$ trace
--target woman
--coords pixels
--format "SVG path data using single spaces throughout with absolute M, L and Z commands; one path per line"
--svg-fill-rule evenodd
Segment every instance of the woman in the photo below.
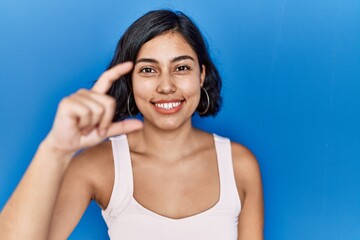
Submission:
M 1 228 L 7 239 L 24 237 L 28 239 L 66 239 L 73 230 L 92 198 L 98 203 L 109 229 L 110 239 L 263 239 L 263 209 L 261 179 L 258 165 L 253 155 L 244 147 L 225 138 L 192 127 L 192 116 L 196 111 L 201 116 L 216 115 L 220 107 L 220 97 L 221 79 L 209 56 L 203 37 L 194 23 L 185 14 L 164 10 L 148 12 L 131 25 L 120 40 L 109 68 L 99 79 L 91 90 L 81 90 L 61 101 L 52 129 L 42 143 L 23 179 L 1 214 Z M 143 125 L 135 120 L 112 122 L 112 119 L 121 120 L 139 113 L 143 116 Z M 86 149 L 72 158 L 77 150 Z M 103 140 L 115 135 L 107 142 Z

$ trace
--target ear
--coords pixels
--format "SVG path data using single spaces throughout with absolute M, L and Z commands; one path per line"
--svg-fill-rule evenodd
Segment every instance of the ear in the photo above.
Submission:
M 200 78 L 200 82 L 201 88 L 203 86 L 205 79 L 206 74 L 206 70 L 205 65 L 202 65 L 201 70 Z

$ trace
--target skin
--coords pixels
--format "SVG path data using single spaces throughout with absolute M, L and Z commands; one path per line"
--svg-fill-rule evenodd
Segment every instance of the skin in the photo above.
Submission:
M 134 184 L 134 197 L 142 206 L 162 216 L 174 219 L 186 218 L 208 210 L 219 201 L 220 187 L 215 148 L 212 135 L 192 127 L 191 118 L 200 100 L 200 90 L 205 78 L 205 66 L 200 66 L 196 54 L 186 42 L 181 35 L 175 32 L 170 32 L 154 38 L 142 46 L 136 59 L 132 75 L 135 103 L 144 117 L 143 128 L 136 124 L 130 129 L 118 131 L 127 132 L 138 129 L 127 134 L 128 138 L 133 168 Z M 70 161 L 70 157 L 66 159 L 66 166 L 57 171 L 58 179 L 56 185 L 60 191 L 53 194 L 47 211 L 52 212 L 57 198 L 51 221 L 49 239 L 64 239 L 68 237 L 80 219 L 92 198 L 96 201 L 102 209 L 106 209 L 110 199 L 114 180 L 114 168 L 110 141 L 99 143 L 103 134 L 110 135 L 109 121 L 92 115 L 103 100 L 104 93 L 111 81 L 103 81 L 105 86 L 94 95 L 88 95 L 86 91 L 76 93 L 77 99 L 69 103 L 73 107 L 71 111 L 62 110 L 60 103 L 59 112 L 69 116 L 79 114 L 77 105 L 90 105 L 91 112 L 78 122 L 77 133 L 65 138 L 52 136 L 62 136 L 66 131 L 75 127 L 73 122 L 61 128 L 57 123 L 60 117 L 56 117 L 54 125 L 59 127 L 58 135 L 50 133 L 47 141 L 51 147 L 47 150 L 51 152 L 63 146 L 73 146 L 72 141 L 75 136 L 97 136 L 96 140 L 82 145 L 78 144 L 77 149 L 87 146 L 93 146 L 79 154 Z M 232 143 L 232 153 L 235 178 L 242 205 L 242 209 L 239 218 L 238 239 L 255 240 L 263 239 L 263 204 L 260 171 L 256 160 L 249 150 L 237 143 Z M 173 114 L 156 108 L 154 104 L 166 101 L 181 102 L 179 109 Z M 113 106 L 110 102 L 111 107 L 105 108 L 106 116 L 113 114 Z M 20 202 L 21 196 L 19 196 L 14 204 L 28 205 Z M 14 208 L 6 211 L 11 215 Z M 44 160 L 47 153 L 43 153 Z
M 102 75 L 92 89 L 88 90 L 80 90 L 76 93 L 63 99 L 59 105 L 52 129 L 40 145 L 31 163 L 19 184 L 3 209 L 0 216 L 0 239 L 48 239 L 50 225 L 59 191 L 66 171 L 71 161 L 73 155 L 80 149 L 95 145 L 101 142 L 107 137 L 136 130 L 142 127 L 142 123 L 134 120 L 129 120 L 112 124 L 111 120 L 114 110 L 114 100 L 105 95 L 112 83 L 122 75 L 130 71 L 132 67 L 132 63 L 123 63 L 102 74 Z

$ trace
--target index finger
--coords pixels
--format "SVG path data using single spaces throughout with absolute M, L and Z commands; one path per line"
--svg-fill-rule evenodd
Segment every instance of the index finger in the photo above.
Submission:
M 113 83 L 114 82 L 119 79 L 122 75 L 124 75 L 129 72 L 130 72 L 133 67 L 133 63 L 129 61 L 117 65 L 108 70 L 103 73 L 95 83 L 91 90 L 98 93 L 105 93 L 109 90 Z

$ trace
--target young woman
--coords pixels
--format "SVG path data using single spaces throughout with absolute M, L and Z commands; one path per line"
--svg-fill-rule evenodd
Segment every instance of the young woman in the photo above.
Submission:
M 160 10 L 147 13 L 131 25 L 120 40 L 109 68 L 89 91 L 83 89 L 61 101 L 52 129 L 40 146 L 29 168 L 15 192 L 1 213 L 1 232 L 5 239 L 66 239 L 75 227 L 92 199 L 101 207 L 103 216 L 108 226 L 110 239 L 239 239 L 254 240 L 263 239 L 263 204 L 260 171 L 254 156 L 244 147 L 225 138 L 192 127 L 192 117 L 196 112 L 201 116 L 216 115 L 220 108 L 221 79 L 209 56 L 204 39 L 195 24 L 184 13 Z M 123 120 L 141 113 L 144 123 L 135 120 Z M 87 148 L 74 157 L 76 151 Z

